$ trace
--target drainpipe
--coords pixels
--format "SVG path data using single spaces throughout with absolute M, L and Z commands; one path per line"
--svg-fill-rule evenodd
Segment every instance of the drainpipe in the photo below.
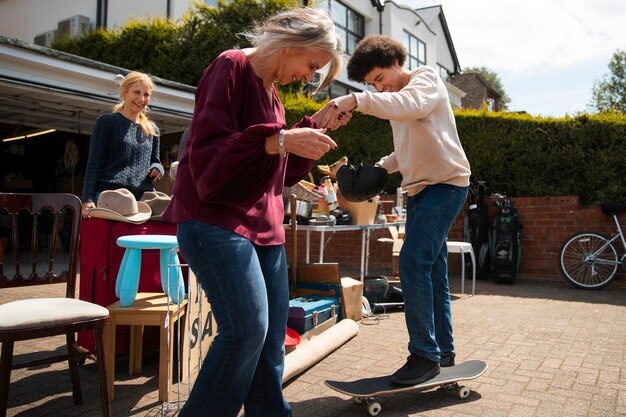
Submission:
M 108 0 L 97 0 L 97 7 L 96 24 L 96 28 L 101 29 L 107 29 Z

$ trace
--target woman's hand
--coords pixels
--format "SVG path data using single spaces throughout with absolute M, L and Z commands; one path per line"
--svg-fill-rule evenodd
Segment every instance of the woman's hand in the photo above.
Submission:
M 96 204 L 92 201 L 87 201 L 82 204 L 82 210 L 86 210 L 94 208 L 96 208 Z
M 149 175 L 151 179 L 155 181 L 159 181 L 161 178 L 162 177 L 160 171 L 156 168 L 151 168 L 149 172 Z
M 300 128 L 294 128 L 296 129 L 284 130 L 284 150 L 288 153 L 292 153 L 307 159 L 317 160 L 330 150 L 338 148 L 336 142 L 325 134 L 326 129 Z M 272 136 L 267 137 L 265 147 L 268 154 L 279 154 L 278 133 Z
M 338 97 L 331 100 L 319 111 L 320 115 L 318 116 L 319 120 L 312 116 L 321 127 L 342 126 L 348 122 L 352 116 L 352 112 L 357 106 L 356 98 L 354 94 L 349 94 L 349 95 Z
M 335 130 L 342 126 L 346 125 L 352 117 L 352 112 L 340 112 L 337 116 L 333 117 L 335 110 L 334 106 L 327 104 L 321 109 L 310 117 L 316 121 L 317 126 L 321 128 L 328 128 L 332 130 Z M 330 111 L 332 114 L 328 115 Z

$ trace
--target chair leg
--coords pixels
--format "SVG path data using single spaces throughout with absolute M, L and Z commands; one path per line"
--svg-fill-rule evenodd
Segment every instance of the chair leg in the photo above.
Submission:
M 0 355 L 0 417 L 5 417 L 7 413 L 8 403 L 8 398 L 10 378 L 12 368 L 13 352 L 14 341 L 2 341 L 2 349 Z
M 476 275 L 476 263 L 475 254 L 473 250 L 473 248 L 470 252 L 472 263 L 472 295 L 476 294 L 475 293 Z
M 111 407 L 109 399 L 109 390 L 107 382 L 106 362 L 104 344 L 103 327 L 96 327 L 94 330 L 94 334 L 97 356 L 97 366 L 99 386 L 101 404 L 103 417 L 111 417 Z
M 68 362 L 73 394 L 74 404 L 77 405 L 81 405 L 83 403 L 81 386 L 80 385 L 80 377 L 78 367 L 78 353 L 76 349 L 75 333 L 69 331 L 66 335 L 66 340 L 68 353 L 69 357 Z
M 463 248 L 460 249 L 461 257 L 461 290 L 462 294 L 464 294 L 465 280 L 465 261 Z

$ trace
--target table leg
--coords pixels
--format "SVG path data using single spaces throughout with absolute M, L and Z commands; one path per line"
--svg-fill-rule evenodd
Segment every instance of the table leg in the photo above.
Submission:
M 371 231 L 370 229 L 366 229 L 366 242 L 365 261 L 365 275 L 369 274 L 368 273 L 369 267 L 369 249 L 370 243 Z
M 130 339 L 129 362 L 129 375 L 140 374 L 142 371 L 142 362 L 143 344 L 144 326 L 140 325 L 130 325 Z
M 365 271 L 365 266 L 366 238 L 366 231 L 364 228 L 361 232 L 362 236 L 361 241 L 361 249 L 360 270 L 360 279 L 362 283 L 364 281 Z
M 305 263 L 310 263 L 310 241 L 311 231 L 307 230 L 306 233 L 306 244 L 305 259 Z
M 109 397 L 109 401 L 114 401 L 114 390 L 115 368 L 116 335 L 116 325 L 112 318 L 110 318 L 109 323 L 105 326 L 104 331 L 105 361 L 106 365 L 107 381 Z
M 324 247 L 325 232 L 322 230 L 320 233 L 320 238 L 319 257 L 319 263 L 323 263 Z

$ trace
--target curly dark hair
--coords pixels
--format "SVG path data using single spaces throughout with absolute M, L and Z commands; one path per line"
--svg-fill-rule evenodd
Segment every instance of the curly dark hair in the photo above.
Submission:
M 407 52 L 402 43 L 390 37 L 381 35 L 369 35 L 361 40 L 356 47 L 348 63 L 347 68 L 348 78 L 354 81 L 363 83 L 366 75 L 375 67 L 386 68 L 391 67 L 396 61 L 401 67 L 406 60 Z

